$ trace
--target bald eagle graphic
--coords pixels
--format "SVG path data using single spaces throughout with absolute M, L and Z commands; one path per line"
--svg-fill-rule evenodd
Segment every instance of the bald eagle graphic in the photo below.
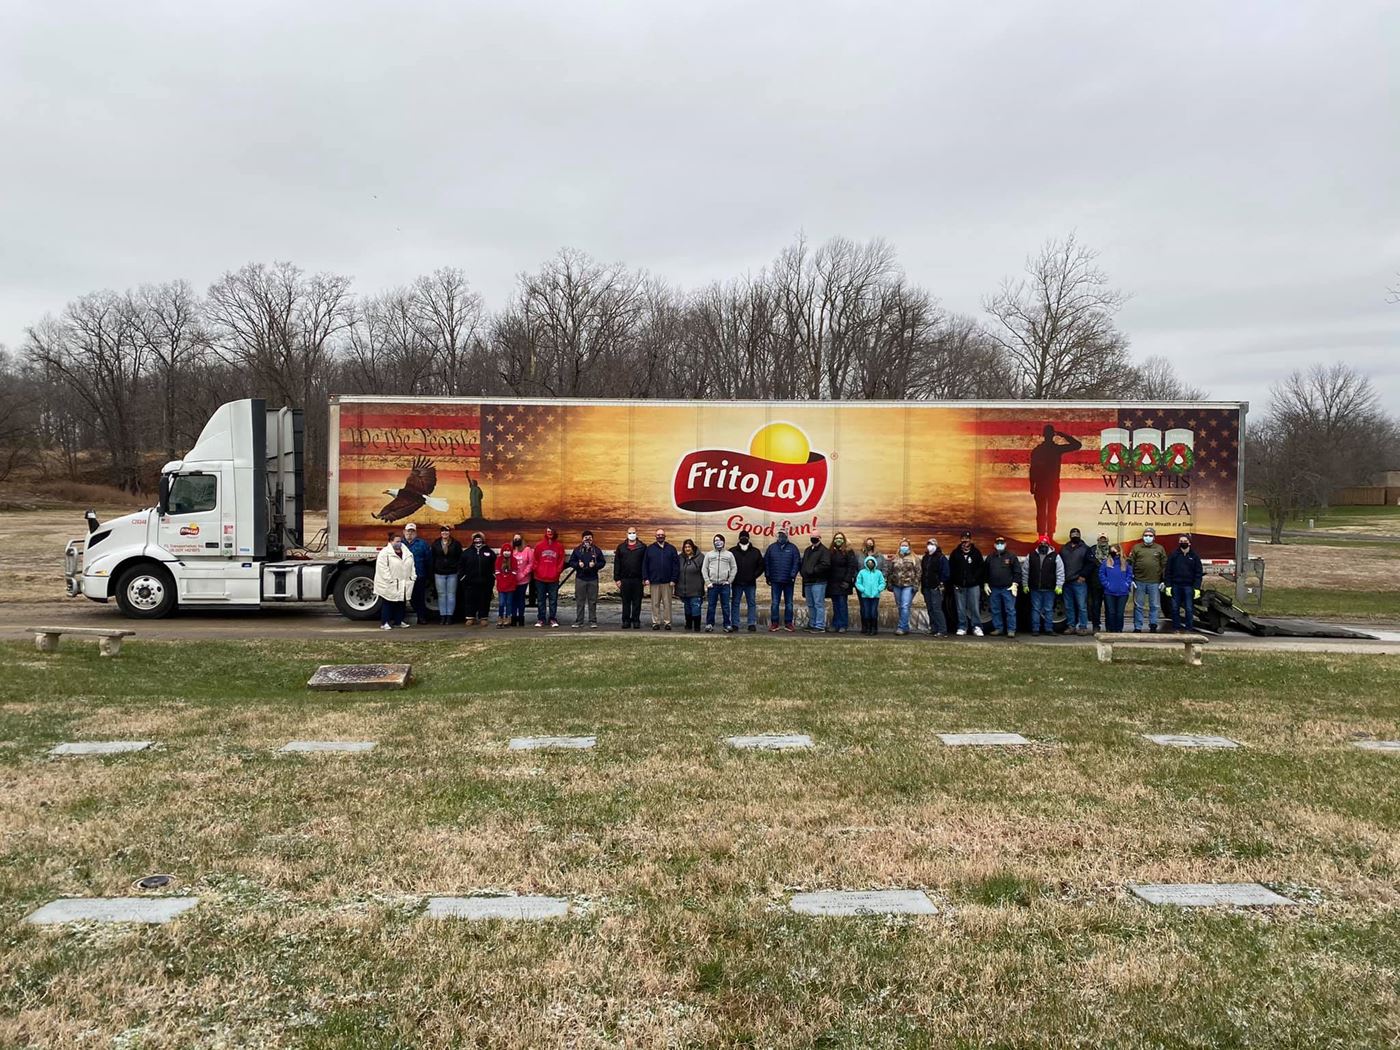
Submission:
M 409 516 L 425 505 L 434 510 L 444 512 L 449 508 L 447 501 L 430 495 L 435 489 L 437 478 L 434 463 L 424 456 L 413 459 L 408 477 L 402 487 L 386 489 L 384 493 L 394 498 L 378 512 L 372 516 L 384 522 L 393 522 Z

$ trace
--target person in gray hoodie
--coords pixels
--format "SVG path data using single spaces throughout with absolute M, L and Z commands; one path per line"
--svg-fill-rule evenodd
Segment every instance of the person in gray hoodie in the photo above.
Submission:
M 711 541 L 713 549 L 704 556 L 702 572 L 708 595 L 705 632 L 713 632 L 715 624 L 716 603 L 721 607 L 724 634 L 733 633 L 736 629 L 731 620 L 731 587 L 738 571 L 734 555 L 727 550 L 724 535 L 716 534 Z

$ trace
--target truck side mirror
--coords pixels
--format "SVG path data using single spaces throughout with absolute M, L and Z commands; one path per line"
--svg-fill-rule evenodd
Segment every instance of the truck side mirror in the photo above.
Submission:
M 160 479 L 159 486 L 158 510 L 159 514 L 163 516 L 168 514 L 168 504 L 172 480 L 171 476 L 162 474 Z

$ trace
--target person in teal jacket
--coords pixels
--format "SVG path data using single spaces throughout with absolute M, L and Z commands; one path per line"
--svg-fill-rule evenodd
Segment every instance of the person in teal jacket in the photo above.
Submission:
M 855 589 L 859 597 L 862 634 L 873 635 L 878 633 L 878 608 L 880 597 L 886 586 L 886 578 L 878 567 L 878 559 L 874 556 L 867 556 L 864 560 L 864 566 L 856 576 Z

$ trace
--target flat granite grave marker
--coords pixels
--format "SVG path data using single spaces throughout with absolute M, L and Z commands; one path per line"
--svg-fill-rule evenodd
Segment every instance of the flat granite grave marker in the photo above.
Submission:
M 790 901 L 790 909 L 797 914 L 837 917 L 902 914 L 927 915 L 937 914 L 937 909 L 924 891 L 914 890 L 840 891 L 838 890 L 796 893 Z
M 1033 742 L 1018 733 L 992 732 L 982 733 L 952 733 L 938 734 L 941 741 L 948 746 L 1015 746 L 1028 745 Z
M 731 748 L 740 749 L 773 750 L 800 749 L 808 749 L 813 747 L 813 741 L 809 734 L 787 734 L 766 733 L 754 735 L 727 737 L 727 743 Z
M 568 899 L 535 895 L 520 896 L 432 897 L 428 899 L 426 913 L 429 918 L 460 918 L 472 920 L 488 920 L 493 919 L 535 921 L 567 917 L 570 905 Z
M 406 688 L 411 680 L 411 664 L 366 664 L 362 665 L 321 665 L 307 682 L 307 687 L 314 690 L 333 691 L 368 691 Z
M 153 745 L 153 741 L 141 740 L 139 741 L 92 741 L 60 743 L 48 752 L 52 755 L 97 755 L 125 753 L 139 751 L 149 748 Z
M 52 925 L 81 922 L 136 923 L 158 924 L 167 922 L 196 906 L 199 899 L 195 897 L 117 897 L 113 898 L 71 898 L 52 901 L 26 916 L 25 921 L 37 925 Z
M 1239 743 L 1229 738 L 1209 735 L 1169 734 L 1144 734 L 1145 739 L 1160 745 L 1182 748 L 1223 749 L 1239 748 Z
M 509 750 L 576 749 L 593 749 L 596 744 L 596 736 L 540 736 L 536 737 L 516 737 L 509 740 Z
M 1257 883 L 1222 883 L 1218 884 L 1155 884 L 1129 885 L 1130 892 L 1151 904 L 1184 907 L 1211 907 L 1220 906 L 1249 907 L 1294 906 L 1296 902 L 1280 895 Z
M 369 752 L 377 746 L 375 741 L 313 740 L 294 740 L 283 746 L 280 751 L 286 753 L 346 753 Z
M 1364 740 L 1353 742 L 1355 747 L 1365 750 L 1376 751 L 1386 753 L 1400 754 L 1400 740 Z

